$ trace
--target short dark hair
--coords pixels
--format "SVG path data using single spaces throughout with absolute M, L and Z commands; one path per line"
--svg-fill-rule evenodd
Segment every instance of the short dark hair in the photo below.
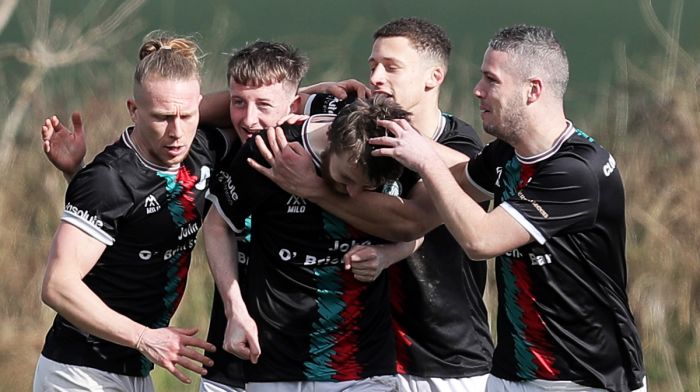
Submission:
M 395 180 L 402 174 L 403 166 L 397 161 L 389 157 L 377 157 L 370 154 L 375 148 L 367 142 L 372 138 L 387 135 L 386 129 L 377 125 L 376 120 L 408 119 L 411 113 L 403 109 L 392 99 L 380 94 L 368 99 L 358 99 L 341 110 L 330 126 L 329 133 L 329 145 L 327 153 L 332 154 L 338 154 L 350 151 L 349 162 L 361 166 L 372 186 L 379 186 L 390 180 Z
M 233 81 L 246 86 L 256 87 L 283 82 L 287 82 L 297 90 L 308 69 L 308 59 L 292 46 L 283 42 L 256 41 L 235 52 L 229 60 L 227 74 L 227 82 Z
M 380 38 L 389 37 L 406 37 L 417 51 L 428 54 L 440 62 L 443 66 L 447 67 L 451 51 L 451 43 L 445 31 L 439 26 L 423 19 L 412 17 L 408 17 L 391 21 L 382 26 L 375 32 L 373 37 L 375 41 Z
M 554 31 L 547 27 L 526 25 L 521 24 L 503 28 L 489 41 L 489 49 L 505 52 L 513 56 L 512 68 L 524 79 L 531 77 L 536 73 L 551 85 L 556 96 L 563 99 L 567 86 L 569 77 L 569 67 L 567 55 L 559 40 L 555 36 Z

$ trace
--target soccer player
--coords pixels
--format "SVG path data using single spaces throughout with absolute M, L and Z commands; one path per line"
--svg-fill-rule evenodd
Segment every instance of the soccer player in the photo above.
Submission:
M 394 185 L 402 198 L 392 197 L 375 192 L 364 192 L 356 179 L 348 178 L 344 180 L 346 195 L 334 191 L 314 174 L 304 151 L 290 144 L 276 147 L 280 154 L 265 153 L 274 170 L 260 169 L 286 190 L 310 200 L 361 230 L 389 240 L 406 240 L 426 235 L 423 245 L 415 254 L 389 268 L 392 303 L 392 313 L 397 340 L 397 367 L 401 389 L 405 391 L 483 391 L 490 371 L 493 346 L 490 338 L 486 308 L 482 299 L 486 278 L 486 261 L 471 262 L 440 220 L 432 205 L 425 186 L 413 172 L 407 171 Z M 456 167 L 462 167 L 467 158 L 476 156 L 482 145 L 473 128 L 464 122 L 440 110 L 438 103 L 440 87 L 446 75 L 451 45 L 446 33 L 438 26 L 418 18 L 402 18 L 385 24 L 375 32 L 372 50 L 369 60 L 371 85 L 375 94 L 391 97 L 403 107 L 412 112 L 410 122 L 426 140 L 432 140 L 441 152 L 440 157 Z M 335 112 L 346 103 L 325 95 L 310 96 L 305 106 L 308 113 Z M 368 277 L 375 276 L 390 265 L 384 259 L 379 259 L 354 263 L 365 270 Z
M 298 110 L 300 98 L 297 92 L 300 83 L 308 69 L 308 60 L 290 45 L 278 42 L 256 41 L 239 50 L 229 59 L 227 75 L 229 89 L 222 97 L 208 96 L 204 99 L 219 99 L 224 103 L 217 113 L 217 106 L 204 102 L 202 106 L 204 119 L 233 127 L 241 143 L 245 143 L 248 139 L 262 130 L 276 125 L 288 115 Z M 223 349 L 215 352 L 212 356 L 214 365 L 201 380 L 200 392 L 237 391 L 244 391 L 243 360 Z M 221 348 L 228 347 L 225 340 L 227 323 L 226 312 L 220 295 L 214 295 L 207 341 Z M 250 219 L 247 218 L 243 232 L 238 234 L 237 253 L 232 262 L 238 262 L 238 281 L 243 293 L 245 290 L 247 265 L 249 261 Z M 224 235 L 225 231 L 217 230 L 216 225 L 209 224 L 204 227 L 205 237 Z M 214 243 L 212 248 L 208 247 L 208 257 L 217 257 L 211 253 L 216 252 L 218 245 Z M 230 261 L 232 255 L 222 251 L 221 257 Z M 228 118 L 219 119 L 220 113 L 228 113 Z M 227 290 L 227 287 L 217 287 L 219 291 Z
M 461 187 L 427 142 L 406 123 L 379 122 L 390 130 L 390 137 L 379 137 L 377 155 L 394 157 L 420 174 L 441 217 L 467 253 L 474 259 L 497 258 L 498 310 L 498 338 L 487 388 L 491 391 L 618 391 L 645 390 L 641 344 L 626 293 L 624 186 L 615 159 L 590 136 L 566 119 L 562 104 L 570 71 L 566 53 L 552 31 L 544 27 L 517 25 L 500 30 L 490 41 L 481 66 L 482 76 L 473 91 L 479 101 L 484 130 L 497 138 L 469 163 Z M 493 198 L 496 207 L 487 213 L 473 201 Z
M 127 128 L 116 143 L 108 147 L 73 178 L 67 191 L 65 208 L 51 248 L 42 289 L 42 300 L 58 313 L 48 334 L 36 370 L 34 390 L 87 390 L 153 391 L 149 373 L 154 363 L 165 368 L 183 382 L 191 382 L 176 365 L 201 374 L 207 373 L 199 364 L 211 365 L 212 361 L 195 349 L 215 350 L 214 346 L 196 337 L 196 328 L 183 329 L 167 326 L 183 295 L 192 250 L 205 212 L 205 192 L 215 168 L 228 158 L 232 146 L 218 129 L 198 130 L 200 94 L 198 48 L 193 41 L 156 32 L 146 37 L 139 54 L 140 60 L 134 75 L 133 97 L 126 102 L 134 125 Z M 46 120 L 43 133 L 50 134 L 59 123 L 55 117 Z
M 377 239 L 358 231 L 316 205 L 281 189 L 251 167 L 249 160 L 262 161 L 256 142 L 248 141 L 228 169 L 215 174 L 209 197 L 232 229 L 237 232 L 242 231 L 247 217 L 251 215 L 251 250 L 245 294 L 247 309 L 258 328 L 246 336 L 240 347 L 246 349 L 246 343 L 259 339 L 260 355 L 256 363 L 245 367 L 248 391 L 299 390 L 310 386 L 324 391 L 395 390 L 395 362 L 386 273 L 367 283 L 354 279 L 352 271 L 345 271 L 342 257 L 354 244 L 376 244 Z M 375 125 L 378 118 L 404 118 L 409 114 L 391 101 L 381 97 L 370 102 L 359 100 L 345 108 L 337 117 L 330 115 L 314 115 L 301 125 L 286 125 L 281 139 L 295 141 L 313 157 L 316 168 L 325 178 L 337 181 L 350 173 L 362 173 L 362 187 L 374 188 L 399 175 L 402 168 L 395 161 L 371 159 L 368 137 L 386 132 Z M 412 243 L 403 245 L 403 258 L 415 249 Z M 256 359 L 247 350 L 239 356 Z

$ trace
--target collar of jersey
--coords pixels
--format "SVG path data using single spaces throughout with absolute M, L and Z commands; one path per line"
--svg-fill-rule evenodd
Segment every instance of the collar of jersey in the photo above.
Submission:
M 438 140 L 444 132 L 446 124 L 446 120 L 447 114 L 445 113 L 441 113 L 440 120 L 435 132 L 434 133 L 432 139 L 434 141 L 438 141 Z
M 515 154 L 518 160 L 519 161 L 524 164 L 533 164 L 545 160 L 554 155 L 569 138 L 574 134 L 575 130 L 571 121 L 566 120 L 567 127 L 565 129 L 556 140 L 553 144 L 551 148 L 541 153 L 531 156 L 525 157 L 520 155 L 516 152 Z
M 302 137 L 303 146 L 310 154 L 314 163 L 317 168 L 321 168 L 321 159 L 319 155 L 314 151 L 308 139 L 308 133 L 307 128 L 309 123 L 330 123 L 335 119 L 336 115 L 332 114 L 318 114 L 312 116 L 306 120 L 303 124 L 301 133 Z
M 180 164 L 169 167 L 158 165 L 149 161 L 144 157 L 140 153 L 138 149 L 132 139 L 130 135 L 133 130 L 134 126 L 128 126 L 122 135 L 122 139 L 125 144 L 128 148 L 132 149 L 140 162 L 147 168 L 159 172 L 166 172 L 176 174 L 180 166 Z

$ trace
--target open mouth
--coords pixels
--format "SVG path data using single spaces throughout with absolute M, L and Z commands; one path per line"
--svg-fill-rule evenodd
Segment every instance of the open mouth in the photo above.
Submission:
M 166 149 L 171 156 L 178 156 L 182 154 L 186 151 L 186 147 L 181 145 L 179 146 L 166 146 Z

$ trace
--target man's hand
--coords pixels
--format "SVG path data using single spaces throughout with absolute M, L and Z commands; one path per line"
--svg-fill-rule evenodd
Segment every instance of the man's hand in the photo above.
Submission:
M 344 255 L 343 259 L 346 270 L 351 270 L 356 280 L 363 282 L 371 282 L 377 279 L 383 270 L 393 263 L 389 262 L 382 251 L 383 245 L 375 245 L 371 246 L 361 245 L 355 245 Z
M 310 154 L 298 142 L 288 143 L 282 129 L 278 127 L 274 129 L 268 129 L 267 133 L 269 149 L 260 135 L 255 136 L 255 143 L 265 160 L 270 164 L 271 168 L 266 167 L 249 158 L 248 163 L 256 170 L 270 179 L 287 192 L 305 198 L 325 187 L 325 183 L 316 173 Z
M 86 147 L 82 119 L 80 113 L 74 112 L 71 117 L 74 129 L 74 131 L 70 130 L 63 125 L 56 116 L 45 119 L 44 125 L 41 128 L 41 134 L 44 152 L 51 163 L 57 168 L 62 171 L 67 178 L 71 178 L 82 166 L 83 159 L 86 153 Z
M 304 121 L 310 117 L 307 115 L 292 113 L 289 114 L 285 116 L 284 116 L 279 120 L 278 121 L 276 125 L 280 126 L 286 123 L 289 124 L 296 124 Z
M 223 347 L 225 351 L 229 352 L 244 360 L 248 360 L 256 364 L 261 353 L 258 336 L 257 326 L 252 318 L 248 317 L 240 319 L 231 316 L 228 320 L 226 328 Z
M 146 328 L 141 334 L 135 348 L 154 363 L 166 369 L 182 382 L 188 384 L 192 381 L 174 365 L 178 365 L 204 376 L 208 372 L 200 364 L 212 367 L 213 361 L 193 348 L 200 348 L 213 353 L 216 349 L 214 345 L 194 336 L 199 331 L 195 328 L 186 328 L 167 327 L 155 329 Z
M 360 81 L 353 79 L 350 79 L 338 82 L 324 82 L 299 89 L 299 92 L 305 94 L 313 94 L 317 93 L 322 94 L 330 94 L 341 100 L 347 99 L 349 93 L 354 92 L 358 98 L 365 98 L 371 96 L 371 90 Z
M 378 120 L 377 124 L 382 127 L 386 128 L 393 136 L 383 136 L 370 139 L 369 143 L 379 147 L 372 152 L 372 156 L 384 156 L 394 158 L 406 167 L 422 175 L 424 168 L 434 162 L 441 162 L 440 158 L 434 150 L 429 140 L 413 128 L 407 120 L 403 119 L 397 120 Z

